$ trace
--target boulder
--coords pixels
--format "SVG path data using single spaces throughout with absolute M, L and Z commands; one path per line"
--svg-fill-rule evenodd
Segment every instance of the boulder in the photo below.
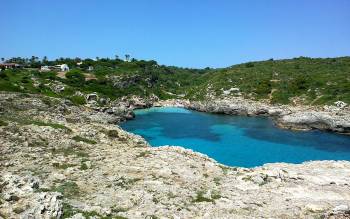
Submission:
M 97 101 L 98 100 L 98 96 L 97 93 L 90 93 L 92 94 L 87 94 L 86 97 L 87 102 L 93 101 Z
M 345 102 L 341 101 L 337 101 L 333 103 L 335 104 L 335 106 L 339 108 L 343 108 L 347 106 L 347 104 Z

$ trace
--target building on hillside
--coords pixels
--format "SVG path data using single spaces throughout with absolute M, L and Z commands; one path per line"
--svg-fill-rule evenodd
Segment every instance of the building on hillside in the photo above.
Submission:
M 22 65 L 15 63 L 0 63 L 0 69 L 12 69 L 24 67 Z
M 40 71 L 45 72 L 50 71 L 50 69 L 51 71 L 50 66 L 41 66 Z
M 63 72 L 69 71 L 69 68 L 67 64 L 63 64 L 59 65 L 55 65 L 56 68 L 58 68 Z
M 67 64 L 59 64 L 61 65 L 49 66 L 41 66 L 40 71 L 45 72 L 49 71 L 54 70 L 65 72 L 69 71 L 69 68 Z
M 93 66 L 89 66 L 87 70 L 89 71 L 93 71 L 94 70 Z

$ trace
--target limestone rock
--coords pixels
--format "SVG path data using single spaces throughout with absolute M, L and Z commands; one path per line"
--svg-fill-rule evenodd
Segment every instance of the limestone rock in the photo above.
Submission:
M 227 167 L 202 154 L 176 146 L 151 147 L 142 137 L 124 131 L 113 122 L 121 121 L 136 107 L 154 105 L 153 100 L 117 100 L 103 107 L 74 106 L 63 100 L 55 99 L 59 103 L 49 106 L 41 100 L 42 96 L 30 95 L 23 97 L 15 93 L 0 92 L 0 101 L 1 113 L 8 118 L 28 118 L 60 125 L 55 127 L 9 121 L 7 126 L 0 126 L 0 217 L 9 218 L 60 218 L 65 213 L 76 219 L 89 215 L 95 218 L 112 217 L 120 217 L 141 219 L 158 217 L 159 218 L 345 218 L 349 216 L 350 196 L 350 161 L 315 161 L 298 164 L 275 163 L 253 168 Z M 347 106 L 337 112 L 300 107 L 272 106 L 266 103 L 236 98 L 203 102 L 191 102 L 187 100 L 179 100 L 157 101 L 158 105 L 178 106 L 216 113 L 271 116 L 277 120 L 286 118 L 280 122 L 294 127 L 301 124 L 305 127 L 328 128 L 326 127 L 344 128 L 348 120 Z M 22 109 L 17 112 L 14 108 Z

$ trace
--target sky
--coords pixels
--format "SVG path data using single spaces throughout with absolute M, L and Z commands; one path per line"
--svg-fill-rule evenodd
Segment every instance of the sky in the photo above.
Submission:
M 155 60 L 161 64 L 198 68 L 209 67 L 225 67 L 244 62 L 264 60 L 272 58 L 277 59 L 290 58 L 302 56 L 315 57 L 334 57 L 350 55 L 350 0 L 344 0 L 123 0 L 0 0 L 1 11 L 0 16 L 1 25 L 0 34 L 0 57 L 29 57 L 33 55 L 40 57 L 47 56 L 51 59 L 62 57 L 77 57 L 86 58 L 123 56 L 129 54 L 136 59 Z

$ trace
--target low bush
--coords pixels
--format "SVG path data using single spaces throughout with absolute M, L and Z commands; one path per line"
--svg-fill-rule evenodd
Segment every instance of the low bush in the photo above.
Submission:
M 7 126 L 9 124 L 7 122 L 0 120 L 0 126 Z
M 86 104 L 86 101 L 84 97 L 82 96 L 72 96 L 68 98 L 73 104 L 78 105 L 82 105 Z
M 74 136 L 72 139 L 78 142 L 84 142 L 90 144 L 96 144 L 97 142 L 93 140 L 88 139 L 80 136 Z

